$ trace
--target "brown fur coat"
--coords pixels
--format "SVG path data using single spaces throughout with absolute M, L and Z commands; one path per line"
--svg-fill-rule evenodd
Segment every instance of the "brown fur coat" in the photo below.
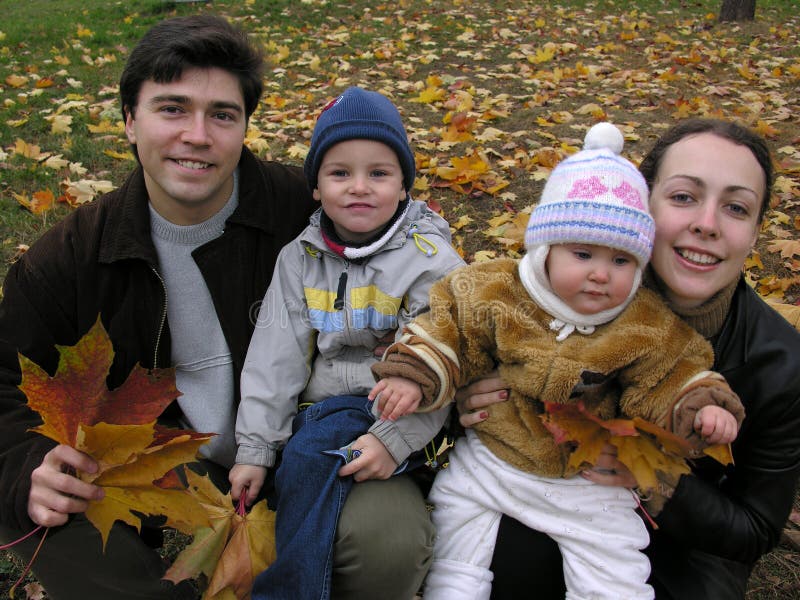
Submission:
M 497 368 L 510 388 L 509 400 L 488 407 L 490 417 L 474 427 L 481 440 L 494 454 L 519 469 L 550 477 L 571 476 L 567 468 L 568 447 L 557 445 L 542 423 L 543 402 L 567 403 L 582 400 L 588 409 L 604 419 L 614 416 L 639 417 L 671 429 L 690 438 L 695 411 L 710 402 L 723 405 L 741 420 L 744 414 L 740 403 L 721 377 L 708 371 L 714 361 L 710 344 L 666 307 L 655 293 L 641 288 L 627 308 L 612 322 L 597 327 L 590 336 L 575 332 L 560 343 L 549 327 L 552 317 L 535 304 L 519 280 L 517 260 L 500 259 L 457 269 L 431 288 L 431 311 L 416 319 L 373 370 L 377 378 L 398 375 L 415 380 L 424 388 L 423 410 L 432 410 L 452 400 L 455 389 Z

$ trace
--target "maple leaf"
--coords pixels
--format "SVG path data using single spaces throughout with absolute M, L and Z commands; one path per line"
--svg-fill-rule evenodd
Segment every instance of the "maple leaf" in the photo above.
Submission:
M 34 160 L 43 160 L 48 157 L 51 153 L 42 153 L 41 149 L 38 145 L 26 143 L 23 139 L 17 138 L 15 142 L 14 151 L 15 153 Z
M 800 241 L 792 240 L 773 240 L 768 247 L 769 252 L 780 252 L 782 259 L 790 258 L 793 256 L 800 256 Z
M 67 199 L 68 203 L 72 206 L 77 206 L 91 201 L 100 194 L 111 191 L 115 187 L 112 182 L 105 180 L 94 180 L 84 179 L 74 182 L 67 179 L 61 182 L 61 186 Z
M 40 414 L 44 423 L 33 430 L 58 442 L 76 447 L 79 425 L 94 425 L 101 422 L 126 425 L 150 423 L 155 420 L 180 393 L 176 388 L 173 369 L 155 369 L 148 372 L 139 365 L 135 366 L 122 386 L 112 391 L 108 390 L 105 381 L 114 356 L 111 342 L 99 318 L 92 327 L 74 346 L 55 346 L 59 353 L 59 361 L 55 376 L 51 378 L 45 371 L 26 357 L 19 355 L 22 377 L 20 388 L 28 399 L 29 406 Z
M 5 78 L 5 82 L 10 86 L 14 88 L 18 88 L 26 85 L 29 81 L 27 77 L 22 76 L 14 74 L 12 74 Z
M 629 419 L 601 419 L 587 411 L 581 402 L 574 404 L 545 403 L 546 413 L 541 416 L 544 425 L 553 435 L 556 443 L 571 443 L 575 445 L 567 464 L 575 469 L 595 464 L 605 444 L 610 443 L 616 447 L 618 460 L 628 467 L 642 491 L 656 490 L 657 481 L 656 472 L 678 476 L 691 472 L 685 459 L 693 455 L 692 448 L 687 441 L 656 425 L 639 418 Z M 724 464 L 733 462 L 729 445 L 706 448 L 704 453 Z
M 53 193 L 49 190 L 43 190 L 34 193 L 30 199 L 24 194 L 11 193 L 15 199 L 32 213 L 38 215 L 51 209 L 55 199 Z
M 230 494 L 223 494 L 209 479 L 187 470 L 189 489 L 206 511 L 211 525 L 194 531 L 194 541 L 180 553 L 164 577 L 174 583 L 203 574 L 210 579 L 203 599 L 219 599 L 229 596 L 237 598 L 248 598 L 255 577 L 275 560 L 274 539 L 274 513 L 268 509 L 265 499 L 259 502 L 246 514 L 241 503 L 238 508 L 234 508 Z
M 170 430 L 169 435 L 163 427 L 157 432 L 155 422 L 143 425 L 117 425 L 102 423 L 92 426 L 80 426 L 76 448 L 97 460 L 101 467 L 96 474 L 77 473 L 82 480 L 103 487 L 105 494 L 102 500 L 90 502 L 84 516 L 100 531 L 104 548 L 114 521 L 120 520 L 139 529 L 140 520 L 136 513 L 167 516 L 165 525 L 187 533 L 208 522 L 207 515 L 194 497 L 182 489 L 166 489 L 153 484 L 180 465 L 196 460 L 199 447 L 210 439 L 211 435 L 176 429 Z
M 103 500 L 90 502 L 85 514 L 101 534 L 104 549 L 113 522 L 121 520 L 139 529 L 140 520 L 136 513 L 167 516 L 166 525 L 188 532 L 208 522 L 206 515 L 193 496 L 180 489 L 166 489 L 153 484 L 177 466 L 196 460 L 198 449 L 214 435 L 156 426 L 155 420 L 180 393 L 175 386 L 174 369 L 148 372 L 136 365 L 123 385 L 110 392 L 105 381 L 115 353 L 99 316 L 92 328 L 73 346 L 56 346 L 60 358 L 54 378 L 27 358 L 19 354 L 22 377 L 19 387 L 25 393 L 30 407 L 39 413 L 43 421 L 34 431 L 86 453 L 98 462 L 99 468 L 95 474 L 77 473 L 78 478 L 104 488 L 105 494 Z

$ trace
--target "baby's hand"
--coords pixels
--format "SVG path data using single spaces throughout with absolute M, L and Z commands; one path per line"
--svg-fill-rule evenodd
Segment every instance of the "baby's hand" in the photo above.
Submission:
M 238 501 L 241 495 L 245 493 L 245 501 L 247 505 L 251 505 L 257 497 L 266 478 L 267 468 L 257 465 L 235 464 L 229 473 L 229 480 L 231 484 L 231 496 L 234 501 Z
M 737 421 L 733 414 L 721 407 L 712 405 L 707 405 L 699 410 L 696 415 L 694 421 L 694 429 L 701 437 L 704 441 L 710 445 L 719 444 L 727 444 L 734 441 L 738 432 L 738 426 Z
M 400 417 L 414 412 L 418 407 L 422 399 L 422 391 L 420 385 L 413 381 L 402 377 L 388 377 L 378 382 L 369 393 L 368 398 L 377 402 L 377 410 L 381 419 L 390 420 L 395 420 Z

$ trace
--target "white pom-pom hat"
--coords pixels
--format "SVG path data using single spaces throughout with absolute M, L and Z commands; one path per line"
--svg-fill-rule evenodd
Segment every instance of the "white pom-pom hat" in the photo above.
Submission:
M 624 143 L 622 133 L 611 123 L 603 122 L 595 125 L 586 133 L 583 149 L 560 162 L 553 170 L 544 188 L 540 202 L 532 212 L 525 234 L 526 255 L 520 264 L 520 275 L 530 295 L 562 325 L 567 324 L 565 337 L 575 329 L 590 334 L 596 325 L 610 321 L 626 307 L 639 285 L 642 271 L 651 255 L 656 225 L 648 211 L 648 187 L 643 177 L 632 163 L 620 156 Z M 581 315 L 573 311 L 551 291 L 545 265 L 551 244 L 582 243 L 609 247 L 625 251 L 636 258 L 638 265 L 635 281 L 629 297 L 621 306 L 592 315 Z
M 624 141 L 621 132 L 611 123 L 603 122 L 592 127 L 586 135 L 583 150 L 565 159 L 556 166 L 545 185 L 540 202 L 531 215 L 525 235 L 526 248 L 530 251 L 534 246 L 567 243 L 588 243 L 616 248 L 634 255 L 642 267 L 648 262 L 652 249 L 655 228 L 653 220 L 648 211 L 648 187 L 643 177 L 632 163 L 620 156 Z

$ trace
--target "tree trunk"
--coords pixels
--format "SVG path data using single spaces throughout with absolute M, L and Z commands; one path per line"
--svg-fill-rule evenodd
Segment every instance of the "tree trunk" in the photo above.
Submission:
M 750 21 L 754 20 L 755 14 L 756 0 L 723 0 L 719 16 L 719 21 Z

